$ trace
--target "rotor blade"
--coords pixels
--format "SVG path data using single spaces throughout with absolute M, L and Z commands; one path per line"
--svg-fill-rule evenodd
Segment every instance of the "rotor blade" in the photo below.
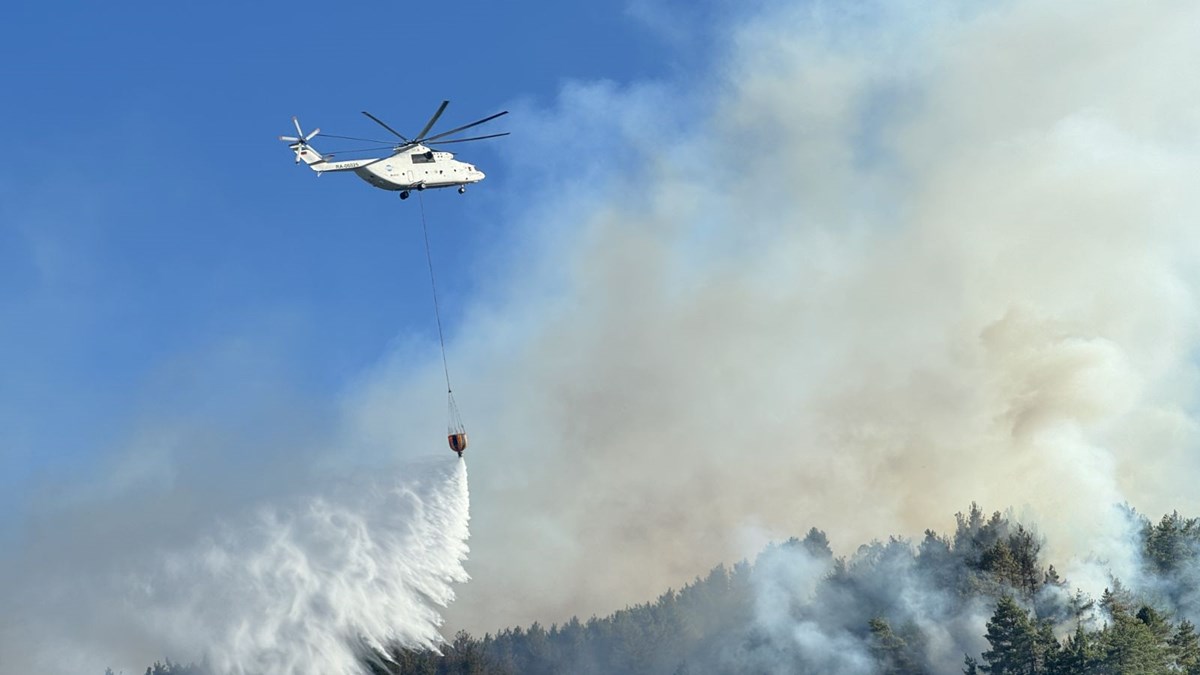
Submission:
M 323 138 L 333 139 L 356 140 L 354 141 L 368 142 L 382 144 L 390 144 L 390 142 L 376 139 L 371 139 L 355 137 L 341 136 L 340 135 L 324 134 Z
M 435 113 L 415 138 L 413 142 L 420 142 L 431 129 L 449 104 L 449 100 L 443 100 L 443 101 Z
M 294 115 L 292 118 L 294 124 L 297 131 L 297 136 L 303 137 L 304 135 L 298 122 L 298 118 Z
M 407 138 L 393 129 L 385 123 L 368 112 L 362 111 L 363 114 L 382 126 L 394 135 L 398 137 L 407 143 L 410 141 Z
M 304 137 L 304 141 L 307 142 L 311 140 L 311 139 L 319 134 L 321 128 L 317 128 Z
M 301 140 L 300 138 L 288 136 L 279 136 L 279 140 L 289 142 L 300 142 Z
M 336 150 L 332 153 L 327 153 L 327 156 L 332 156 L 332 154 L 338 154 L 338 155 L 350 153 L 369 152 L 373 152 L 385 150 L 390 150 L 394 147 L 390 145 L 386 145 L 384 146 L 354 149 L 342 149 Z
M 510 135 L 510 132 L 503 132 L 505 133 L 500 133 L 482 136 L 443 141 L 439 141 L 431 143 L 426 142 L 431 145 L 441 145 L 453 143 L 457 143 L 487 139 Z
M 504 115 L 509 111 L 503 111 L 469 124 L 457 128 L 422 140 L 425 142 L 429 142 L 437 140 L 479 125 Z

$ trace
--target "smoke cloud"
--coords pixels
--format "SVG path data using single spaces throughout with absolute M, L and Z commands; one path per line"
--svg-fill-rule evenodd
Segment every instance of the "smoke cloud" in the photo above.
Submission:
M 749 556 L 738 534 L 749 523 L 781 538 L 816 524 L 832 534 L 834 549 L 941 525 L 970 502 L 1014 506 L 1045 535 L 1061 572 L 1091 593 L 1136 564 L 1118 504 L 1130 502 L 1146 513 L 1196 509 L 1196 289 L 1200 90 L 1179 74 L 1200 55 L 1195 6 L 1011 2 L 966 9 L 904 3 L 769 5 L 735 21 L 718 71 L 700 85 L 569 85 L 552 111 L 526 111 L 524 185 L 537 185 L 534 157 L 572 157 L 589 183 L 546 175 L 554 194 L 522 191 L 506 215 L 522 226 L 521 259 L 481 282 L 491 289 L 459 328 L 451 351 L 478 471 L 471 585 L 450 612 L 451 623 L 477 630 L 607 612 L 678 585 L 717 562 Z M 413 385 L 404 374 L 380 373 L 355 400 L 354 428 L 387 435 L 390 412 Z M 591 152 L 585 141 L 559 142 L 564 125 L 585 139 L 603 138 L 612 152 Z

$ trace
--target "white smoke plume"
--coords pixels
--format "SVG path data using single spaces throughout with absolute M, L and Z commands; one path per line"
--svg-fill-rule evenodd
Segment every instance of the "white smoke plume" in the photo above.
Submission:
M 513 242 L 515 263 L 484 278 L 488 293 L 461 325 L 451 350 L 473 434 L 487 441 L 474 466 L 490 478 L 477 489 L 472 585 L 449 612 L 451 623 L 478 630 L 615 610 L 755 551 L 740 550 L 736 533 L 750 521 L 784 537 L 815 525 L 829 532 L 838 551 L 875 538 L 950 527 L 952 515 L 972 502 L 1017 508 L 1040 526 L 1061 573 L 1099 594 L 1109 577 L 1137 565 L 1118 504 L 1129 502 L 1145 513 L 1197 511 L 1196 349 L 1200 194 L 1200 87 L 1181 73 L 1200 60 L 1200 9 L 1191 3 L 1017 2 L 962 7 L 923 3 L 764 3 L 728 19 L 729 37 L 708 78 L 623 88 L 604 83 L 568 85 L 554 109 L 513 115 L 524 144 L 514 164 L 523 179 L 511 211 L 498 213 L 527 237 Z M 381 374 L 358 400 L 358 425 L 376 434 L 410 390 L 405 376 Z M 542 157 L 552 192 L 537 192 Z
M 417 648 L 435 648 L 440 642 L 441 610 L 455 598 L 453 586 L 469 580 L 462 564 L 467 556 L 469 497 L 465 462 L 440 457 L 399 467 L 394 478 L 363 479 L 324 486 L 320 492 L 275 503 L 228 520 L 210 532 L 173 550 L 148 548 L 120 561 L 100 557 L 73 564 L 76 576 L 28 573 L 24 592 L 15 595 L 18 612 L 6 615 L 3 625 L 4 672 L 100 673 L 105 666 L 132 673 L 163 657 L 186 663 L 204 659 L 216 674 L 288 673 L 295 675 L 362 672 L 363 646 L 379 649 L 396 644 Z
M 830 574 L 833 559 L 818 557 L 801 547 L 769 548 L 757 559 L 754 576 L 754 626 L 763 633 L 762 645 L 730 657 L 735 664 L 742 663 L 748 671 L 772 673 L 795 672 L 799 666 L 802 672 L 823 672 L 867 675 L 876 672 L 876 664 L 859 635 L 861 626 L 848 627 L 825 606 L 814 612 L 807 611 L 817 602 L 818 585 Z M 786 657 L 788 653 L 801 656 L 803 662 L 797 663 Z

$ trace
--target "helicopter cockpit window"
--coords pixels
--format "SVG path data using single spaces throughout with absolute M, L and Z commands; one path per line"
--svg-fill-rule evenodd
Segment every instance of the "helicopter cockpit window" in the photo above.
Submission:
M 434 163 L 433 155 L 430 151 L 429 153 L 417 153 L 411 155 L 413 164 Z

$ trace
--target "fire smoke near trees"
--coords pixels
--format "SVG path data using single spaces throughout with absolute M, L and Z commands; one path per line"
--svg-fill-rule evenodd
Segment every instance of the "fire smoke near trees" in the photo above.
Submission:
M 892 534 L 917 536 L 972 501 L 1015 507 L 1043 532 L 1062 573 L 1089 592 L 1102 593 L 1109 570 L 1124 578 L 1136 564 L 1118 505 L 1126 501 L 1145 513 L 1196 512 L 1200 438 L 1196 396 L 1200 282 L 1200 89 L 1183 64 L 1200 62 L 1200 13 L 1193 3 L 1139 4 L 1094 3 L 765 2 L 722 24 L 710 79 L 684 91 L 669 84 L 568 86 L 553 112 L 513 110 L 514 136 L 529 140 L 520 169 L 534 171 L 543 157 L 587 156 L 589 171 L 618 178 L 563 186 L 561 175 L 545 177 L 562 196 L 520 195 L 531 241 L 505 287 L 498 283 L 456 347 L 471 391 L 504 385 L 512 395 L 471 402 L 472 421 L 493 439 L 475 466 L 491 478 L 478 488 L 471 584 L 447 614 L 473 631 L 608 612 L 645 599 L 722 561 L 754 555 L 765 541 L 816 523 L 828 531 L 837 552 Z M 381 385 L 376 406 L 384 419 L 396 394 Z

